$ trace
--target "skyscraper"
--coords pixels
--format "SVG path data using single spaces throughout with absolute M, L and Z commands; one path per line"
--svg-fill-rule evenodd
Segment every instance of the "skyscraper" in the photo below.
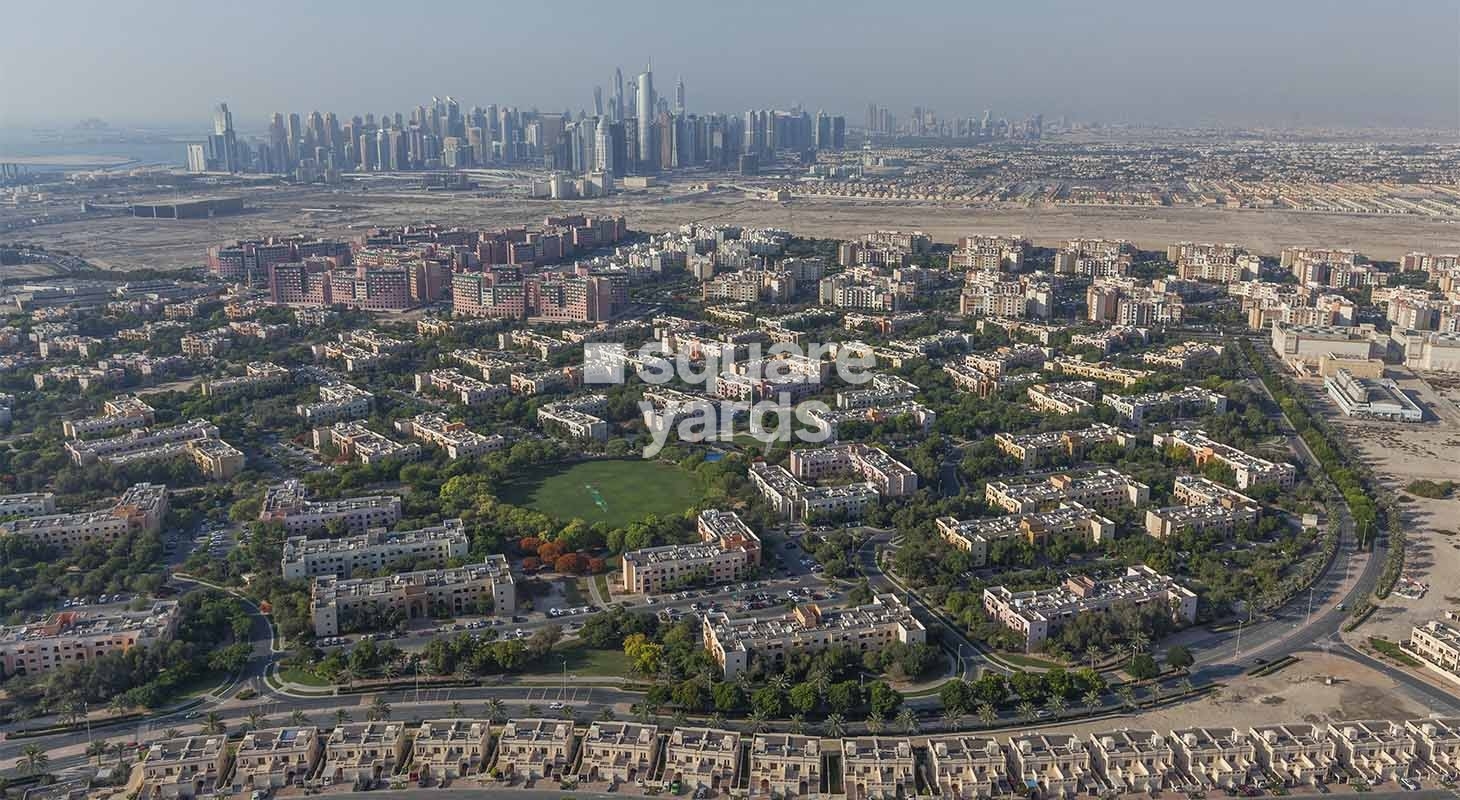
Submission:
M 239 171 L 239 163 L 236 137 L 231 114 L 226 103 L 219 103 L 214 110 L 214 136 L 211 143 L 217 169 L 231 173 Z
M 595 116 L 600 117 L 604 117 L 603 94 L 602 87 L 596 85 L 593 90 L 595 112 Z
M 685 114 L 686 103 L 685 100 L 685 87 L 681 76 L 676 83 L 674 112 L 677 117 Z
M 638 158 L 641 168 L 652 171 L 657 162 L 653 136 L 655 100 L 650 67 L 646 67 L 646 71 L 638 76 L 636 106 L 637 116 L 636 125 L 638 136 Z
M 618 122 L 622 122 L 626 114 L 624 103 L 624 88 L 623 77 L 621 69 L 616 68 L 614 78 L 614 93 L 613 98 L 617 109 L 614 121 Z

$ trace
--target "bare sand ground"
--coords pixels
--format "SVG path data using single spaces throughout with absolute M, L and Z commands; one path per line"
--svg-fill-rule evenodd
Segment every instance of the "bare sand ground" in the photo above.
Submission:
M 1161 249 L 1180 240 L 1237 242 L 1261 253 L 1275 254 L 1288 245 L 1313 243 L 1354 248 L 1375 259 L 1392 260 L 1411 250 L 1460 250 L 1460 224 L 1407 216 L 1386 217 L 1192 208 L 955 207 L 933 203 L 800 199 L 785 204 L 751 199 L 727 191 L 681 200 L 662 189 L 590 201 L 528 201 L 443 193 L 273 188 L 243 192 L 251 210 L 244 214 L 207 220 L 163 221 L 106 217 L 27 228 L 18 238 L 80 253 L 100 266 L 119 269 L 146 267 L 172 268 L 201 264 L 208 246 L 243 237 L 298 232 L 345 236 L 366 226 L 429 222 L 485 228 L 540 222 L 546 215 L 578 212 L 624 214 L 632 228 L 655 232 L 693 221 L 780 227 L 805 236 L 852 237 L 877 229 L 923 230 L 944 243 L 974 232 L 1021 233 L 1040 245 L 1054 245 L 1075 235 L 1127 238 L 1148 249 Z
M 1403 488 L 1416 479 L 1460 481 L 1460 416 L 1445 377 L 1436 375 L 1434 384 L 1408 370 L 1391 366 L 1386 373 L 1435 418 L 1419 424 L 1407 424 L 1352 420 L 1342 415 L 1323 393 L 1321 381 L 1307 378 L 1302 382 L 1316 406 L 1336 421 L 1361 458 L 1370 465 L 1381 482 L 1400 497 L 1406 539 L 1406 568 L 1395 593 L 1383 601 L 1379 610 L 1355 633 L 1356 639 L 1378 635 L 1397 642 L 1408 638 L 1413 625 L 1442 616 L 1448 611 L 1460 611 L 1460 588 L 1455 585 L 1460 572 L 1460 499 L 1432 500 L 1411 495 Z M 1428 586 L 1418 598 L 1404 596 L 1418 593 L 1419 583 Z
M 1138 716 L 1074 723 L 1061 729 L 1086 734 L 1133 726 L 1163 732 L 1195 726 L 1229 726 L 1243 729 L 1255 725 L 1290 722 L 1316 723 L 1357 719 L 1408 719 L 1426 716 L 1429 712 L 1413 700 L 1387 675 L 1345 658 L 1315 652 L 1302 654 L 1300 662 L 1265 677 L 1242 676 L 1228 683 L 1217 696 L 1142 712 Z

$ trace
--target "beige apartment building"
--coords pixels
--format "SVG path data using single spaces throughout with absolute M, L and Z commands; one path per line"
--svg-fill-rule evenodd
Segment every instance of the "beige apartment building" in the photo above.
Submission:
M 1334 722 L 1330 727 L 1332 737 L 1336 745 L 1336 761 L 1374 785 L 1409 777 L 1414 771 L 1416 759 L 1416 740 L 1402 723 L 1384 720 Z
M 1412 629 L 1408 646 L 1410 651 L 1424 662 L 1427 666 L 1453 681 L 1460 682 L 1460 630 L 1447 622 L 1439 620 L 1431 620 Z
M 1433 717 L 1427 719 L 1406 721 L 1405 725 L 1415 742 L 1417 756 L 1426 764 L 1448 776 L 1460 775 L 1460 717 Z
M 473 431 L 463 422 L 449 420 L 441 414 L 425 413 L 412 418 L 395 421 L 394 426 L 397 432 L 435 446 L 444 451 L 450 460 L 474 457 L 502 450 L 509 444 L 507 438 L 499 434 L 489 436 Z
M 623 554 L 622 562 L 622 579 L 625 590 L 632 593 L 659 594 L 693 582 L 715 585 L 741 580 L 761 564 L 761 544 L 758 537 L 735 512 L 709 509 L 698 514 L 697 527 L 702 542 L 640 549 Z
M 154 423 L 154 409 L 135 395 L 120 395 L 104 403 L 102 413 L 94 417 L 63 421 L 63 434 L 70 439 L 83 438 L 114 433 L 148 427 Z
M 401 499 L 396 496 L 371 496 L 315 501 L 308 499 L 304 484 L 295 478 L 266 488 L 259 516 L 261 522 L 276 522 L 282 524 L 288 536 L 308 535 L 325 531 L 332 521 L 339 521 L 353 534 L 362 534 L 376 528 L 387 529 L 399 521 L 401 514 Z
M 562 720 L 538 719 L 516 719 L 507 722 L 497 742 L 495 770 L 506 777 L 520 777 L 527 781 L 561 778 L 568 767 L 574 750 L 575 736 L 572 723 Z
M 1122 729 L 1093 735 L 1089 738 L 1089 747 L 1094 768 L 1118 793 L 1132 792 L 1155 793 L 1167 786 L 1175 769 L 1172 747 L 1165 737 L 1153 730 L 1136 730 Z
M 880 495 L 888 496 L 903 496 L 917 491 L 918 477 L 911 468 L 879 449 L 861 444 L 848 444 L 815 449 L 791 450 L 789 458 L 789 469 L 800 480 L 819 481 L 828 477 L 851 473 L 859 475 L 866 481 L 875 485 Z
M 985 502 L 1010 514 L 1021 514 L 1048 510 L 1066 502 L 1073 502 L 1105 512 L 1120 507 L 1135 507 L 1149 502 L 1150 487 L 1114 469 L 1101 469 L 1090 472 L 1053 474 L 1041 480 L 1011 482 L 1000 480 L 990 481 L 986 484 Z
M 0 533 L 24 536 L 66 552 L 74 551 L 93 541 L 113 542 L 131 533 L 157 533 L 168 510 L 168 494 L 166 486 L 143 483 L 130 486 L 110 509 L 90 512 L 52 513 L 0 522 Z M 34 500 L 24 504 L 34 506 Z
M 8 677 L 21 675 L 38 676 L 71 664 L 91 661 L 110 653 L 125 652 L 137 646 L 148 647 L 170 641 L 175 634 L 180 614 L 178 602 L 170 600 L 158 600 L 148 610 L 138 612 L 105 610 L 73 609 L 57 612 L 42 622 L 0 627 L 0 676 Z
M 1023 434 L 996 433 L 993 440 L 1001 451 L 1019 461 L 1027 469 L 1038 467 L 1058 457 L 1078 458 L 1090 447 L 1103 443 L 1112 442 L 1122 445 L 1128 444 L 1132 439 L 1116 428 L 1102 423 L 1096 423 L 1086 428 L 1077 430 Z
M 442 785 L 460 778 L 479 773 L 484 769 L 489 752 L 490 738 L 489 724 L 486 720 L 449 719 L 423 721 L 415 733 L 412 745 L 412 779 Z
M 323 753 L 322 738 L 317 727 L 306 726 L 248 731 L 237 746 L 232 784 L 234 793 L 249 791 L 266 791 L 292 785 L 303 785 L 305 778 L 313 772 Z
M 916 795 L 915 764 L 911 743 L 908 739 L 873 736 L 842 738 L 841 743 L 842 750 L 843 786 L 848 800 L 895 800 Z
M 753 653 L 770 665 L 779 665 L 790 652 L 818 652 L 834 647 L 843 647 L 858 654 L 879 650 L 894 642 L 917 644 L 926 642 L 926 628 L 894 594 L 884 594 L 873 597 L 873 602 L 862 606 L 822 611 L 816 604 L 799 606 L 784 617 L 766 619 L 754 617 L 731 618 L 723 612 L 705 614 L 703 622 L 704 645 L 721 667 L 727 681 L 748 668 Z
M 1170 740 L 1176 766 L 1202 786 L 1210 788 L 1230 788 L 1246 783 L 1256 764 L 1255 746 L 1249 736 L 1234 728 L 1197 727 L 1172 731 Z
M 1149 371 L 1116 366 L 1105 361 L 1095 362 L 1088 362 L 1073 358 L 1063 358 L 1046 362 L 1044 369 L 1048 372 L 1117 384 L 1124 388 L 1130 388 L 1151 375 Z
M 1062 733 L 1030 733 L 1009 739 L 1009 771 L 1016 785 L 1036 789 L 1045 797 L 1075 797 L 1082 791 L 1091 773 L 1090 753 L 1077 735 Z
M 187 737 L 157 741 L 149 745 L 141 766 L 141 785 L 137 795 L 138 800 L 194 800 L 201 797 L 209 797 L 221 788 L 220 784 L 232 761 L 225 736 Z
M 378 578 L 344 579 L 328 576 L 315 578 L 312 586 L 311 611 L 316 636 L 337 636 L 344 630 L 353 630 L 368 620 L 394 616 L 402 622 L 442 615 L 458 615 L 490 612 L 499 615 L 512 615 L 516 609 L 516 586 L 505 555 L 495 554 L 487 557 L 484 563 L 463 567 L 414 571 Z
M 1202 430 L 1188 429 L 1178 429 L 1168 433 L 1158 433 L 1153 436 L 1153 445 L 1158 448 L 1172 447 L 1179 451 L 1188 453 L 1193 457 L 1196 467 L 1200 468 L 1210 461 L 1217 461 L 1232 470 L 1237 488 L 1243 490 L 1262 485 L 1274 485 L 1281 489 L 1291 488 L 1296 480 L 1296 469 L 1292 464 L 1269 461 L 1211 439 Z
M 958 520 L 952 517 L 941 517 L 936 520 L 939 533 L 949 544 L 971 554 L 974 566 L 984 566 L 987 562 L 989 546 L 997 540 L 1018 537 L 1036 545 L 1044 545 L 1056 536 L 1078 536 L 1094 542 L 1101 542 L 1115 535 L 1117 523 L 1076 502 L 1068 502 L 1052 510 L 998 517 Z
M 1287 786 L 1314 785 L 1328 782 L 1336 762 L 1336 745 L 1326 725 L 1293 723 L 1263 726 L 1255 726 L 1250 729 L 1251 740 L 1254 744 L 1257 763 L 1271 772 Z
M 405 758 L 405 730 L 403 722 L 364 722 L 338 725 L 331 732 L 325 743 L 325 757 L 326 767 L 322 774 L 322 782 L 327 785 L 363 788 L 380 781 L 388 780 Z
M 581 780 L 593 783 L 605 781 L 611 785 L 630 784 L 647 779 L 652 775 L 656 762 L 658 746 L 658 726 L 631 722 L 615 721 L 597 721 L 592 724 L 580 742 L 581 757 L 578 775 Z
M 1144 605 L 1158 603 L 1168 608 L 1173 620 L 1179 624 L 1190 624 L 1196 620 L 1197 598 L 1193 592 L 1145 565 L 1136 565 L 1128 568 L 1124 575 L 1100 581 L 1084 575 L 1068 577 L 1061 585 L 1041 590 L 1013 591 L 1002 585 L 988 588 L 984 591 L 984 611 L 994 620 L 1024 637 L 1028 651 L 1036 650 L 1069 619 L 1086 613 L 1103 613 L 1118 604 Z
M 962 734 L 947 734 L 928 738 L 929 759 L 933 779 L 941 793 L 951 800 L 973 800 L 1000 796 L 1012 791 L 1006 755 L 997 740 L 991 737 Z
M 752 741 L 750 757 L 749 795 L 753 797 L 777 797 L 790 800 L 820 793 L 822 780 L 822 742 L 818 737 L 787 733 L 768 732 L 755 735 Z
M 670 783 L 679 782 L 686 792 L 695 793 L 702 788 L 713 795 L 728 790 L 735 785 L 739 769 L 742 736 L 739 732 L 699 727 L 675 728 L 669 736 L 664 751 L 663 779 Z
M 389 531 L 375 529 L 363 534 L 332 539 L 312 539 L 302 536 L 290 536 L 283 546 L 281 566 L 283 578 L 290 580 L 330 575 L 348 579 L 357 573 L 377 573 L 388 566 L 405 562 L 416 563 L 427 561 L 444 567 L 450 560 L 468 556 L 470 541 L 461 519 L 446 519 L 440 525 L 408 531 Z

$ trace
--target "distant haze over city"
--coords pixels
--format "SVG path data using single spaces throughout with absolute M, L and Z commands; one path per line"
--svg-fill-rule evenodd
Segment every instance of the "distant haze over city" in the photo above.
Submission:
M 444 1 L 422 7 L 376 2 L 301 5 L 267 0 L 237 6 L 171 1 L 150 3 L 15 4 L 5 12 L 7 46 L 0 50 L 0 127 L 67 125 L 95 116 L 117 126 L 206 128 L 212 105 L 227 100 L 243 131 L 263 130 L 275 111 L 333 110 L 343 115 L 406 111 L 434 96 L 454 95 L 462 102 L 593 113 L 595 85 L 608 90 L 616 67 L 633 76 L 651 60 L 662 93 L 683 79 L 691 113 L 800 106 L 844 115 L 859 127 L 871 102 L 905 115 L 916 105 L 950 116 L 993 111 L 1010 117 L 1040 113 L 1106 123 L 1291 127 L 1409 127 L 1460 130 L 1460 8 L 1451 0 L 1417 0 L 1400 4 L 1246 1 L 1199 5 L 1155 2 L 899 3 L 601 3 L 503 4 Z

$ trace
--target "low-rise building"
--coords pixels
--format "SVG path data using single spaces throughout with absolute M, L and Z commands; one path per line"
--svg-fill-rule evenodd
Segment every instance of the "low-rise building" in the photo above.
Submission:
M 150 647 L 170 641 L 175 634 L 180 615 L 177 601 L 161 600 L 142 612 L 81 608 L 56 612 L 43 621 L 19 625 L 0 627 L 0 676 L 8 677 L 20 675 L 38 676 L 66 666 L 89 662 L 108 654 L 125 652 L 135 647 Z
M 928 738 L 928 752 L 933 781 L 942 795 L 953 800 L 976 800 L 1000 796 L 1011 793 L 1013 788 L 1010 782 L 1006 755 L 997 740 L 992 737 L 966 734 L 945 734 Z
M 99 416 L 63 421 L 63 433 L 67 438 L 74 439 L 145 428 L 154 424 L 154 409 L 144 401 L 134 395 L 120 395 L 105 402 L 102 412 Z
M 1031 791 L 1037 790 L 1041 796 L 1071 798 L 1081 793 L 1092 774 L 1090 754 L 1077 735 L 1060 733 L 1031 733 L 1009 738 L 1009 771 L 1016 786 L 1022 786 Z
M 1340 368 L 1323 380 L 1328 395 L 1343 412 L 1350 416 L 1400 422 L 1421 422 L 1424 418 L 1424 411 L 1395 381 L 1385 378 L 1364 378 L 1356 376 L 1347 368 Z
M 1453 681 L 1460 682 L 1460 629 L 1445 621 L 1432 620 L 1413 627 L 1407 649 L 1422 660 L 1427 666 Z
M 113 542 L 124 536 L 135 533 L 157 534 L 168 509 L 167 486 L 142 483 L 130 487 L 109 509 L 85 512 L 51 513 L 0 522 L 0 531 L 8 535 L 24 536 L 67 553 L 94 541 Z
M 646 780 L 653 774 L 658 751 L 658 726 L 632 722 L 618 721 L 597 721 L 590 726 L 580 743 L 581 757 L 578 775 L 580 780 L 592 783 L 603 781 L 611 785 L 632 784 L 640 780 Z
M 1002 509 L 1011 514 L 1023 514 L 1051 509 L 1071 501 L 1103 511 L 1124 507 L 1135 507 L 1149 503 L 1150 487 L 1115 469 L 1102 469 L 1091 472 L 1079 473 L 1057 473 L 1040 480 L 1010 482 L 999 480 L 986 483 L 985 500 L 990 506 Z
M 1174 622 L 1189 624 L 1196 620 L 1197 595 L 1169 578 L 1142 564 L 1129 567 L 1123 575 L 1111 579 L 1099 580 L 1083 575 L 1069 577 L 1059 586 L 1041 590 L 1013 591 L 1004 586 L 986 588 L 983 596 L 985 612 L 994 620 L 1024 637 L 1027 650 L 1034 650 L 1068 620 L 1080 614 L 1105 612 L 1117 604 L 1143 605 L 1157 602 L 1168 608 Z
M 626 592 L 645 594 L 659 594 L 690 583 L 699 582 L 715 585 L 741 580 L 761 564 L 761 547 L 759 537 L 732 511 L 704 510 L 698 516 L 698 526 L 701 542 L 693 544 L 680 544 L 641 549 L 625 553 L 622 558 L 622 579 Z
M 811 517 L 843 517 L 855 519 L 861 517 L 868 507 L 876 503 L 879 496 L 878 487 L 869 481 L 831 486 L 811 486 L 798 479 L 783 467 L 762 462 L 755 462 L 750 467 L 749 474 L 752 483 L 778 514 L 790 514 L 799 519 Z
M 1423 763 L 1447 776 L 1460 775 L 1460 717 L 1432 717 L 1427 719 L 1406 721 L 1405 725 L 1415 742 L 1416 753 Z
M 293 382 L 293 374 L 291 370 L 270 362 L 251 362 L 245 366 L 244 375 L 216 378 L 202 382 L 201 390 L 204 397 L 219 397 L 248 392 L 262 392 L 278 390 L 290 386 Z
M 1222 414 L 1227 410 L 1227 397 L 1194 385 L 1178 390 L 1125 396 L 1106 394 L 1102 399 L 1103 404 L 1109 407 L 1128 424 L 1137 427 L 1155 420 L 1171 420 L 1205 413 Z
M 313 773 L 323 754 L 322 737 L 317 727 L 312 726 L 251 730 L 244 735 L 237 747 L 232 783 L 234 792 L 253 791 L 269 792 L 274 789 L 293 785 L 302 786 L 308 776 Z
M 137 795 L 138 800 L 194 800 L 211 796 L 222 787 L 221 783 L 233 760 L 224 735 L 182 737 L 152 742 L 148 747 L 141 766 L 141 785 Z
M 508 440 L 500 434 L 484 435 L 471 430 L 464 422 L 454 422 L 439 414 L 425 413 L 412 418 L 395 421 L 394 426 L 398 432 L 441 448 L 451 460 L 474 457 L 502 450 L 508 445 Z
M 319 385 L 319 400 L 312 403 L 304 403 L 296 406 L 296 413 L 312 425 L 321 425 L 343 420 L 358 419 L 369 415 L 373 404 L 373 394 L 347 383 L 337 381 Z
M 1045 362 L 1045 371 L 1054 374 L 1060 374 L 1117 384 L 1125 388 L 1130 388 L 1151 375 L 1149 371 L 1120 367 L 1105 361 L 1088 362 L 1075 358 L 1061 358 Z
M 336 636 L 342 632 L 385 622 L 424 619 L 440 615 L 460 615 L 476 613 L 493 613 L 510 616 L 516 609 L 516 584 L 504 555 L 489 555 L 484 563 L 465 567 L 414 571 L 381 578 L 341 579 L 331 576 L 315 577 L 312 588 L 311 615 L 316 636 Z
M 756 797 L 775 797 L 792 800 L 822 793 L 822 754 L 821 741 L 818 737 L 787 733 L 768 732 L 756 734 L 752 740 L 750 758 L 749 795 Z
M 348 578 L 358 573 L 377 573 L 388 567 L 402 563 L 417 564 L 427 561 L 444 567 L 452 559 L 464 559 L 469 552 L 470 540 L 460 519 L 446 519 L 441 525 L 406 531 L 371 530 L 365 533 L 337 538 L 309 538 L 305 536 L 290 536 L 284 543 L 281 567 L 283 577 L 287 580 L 310 578 L 331 575 Z
M 1088 742 L 1094 768 L 1117 793 L 1137 792 L 1154 794 L 1166 787 L 1175 769 L 1172 748 L 1167 739 L 1155 730 L 1120 730 L 1093 734 Z
M 831 476 L 854 472 L 876 487 L 879 494 L 886 496 L 904 496 L 916 491 L 918 483 L 917 475 L 911 468 L 877 448 L 862 444 L 848 444 L 814 449 L 792 450 L 789 457 L 790 470 L 798 479 L 818 481 Z
M 1018 537 L 1037 545 L 1043 545 L 1056 536 L 1078 536 L 1094 542 L 1100 542 L 1115 535 L 1117 527 L 1115 522 L 1076 502 L 1067 502 L 1052 510 L 998 517 L 960 520 L 950 516 L 937 518 L 936 523 L 940 534 L 949 544 L 971 554 L 974 566 L 983 566 L 987 564 L 990 545 L 996 540 Z
M 420 456 L 420 446 L 413 443 L 405 444 L 390 439 L 358 422 L 337 422 L 326 428 L 318 428 L 313 431 L 313 441 L 316 449 L 322 449 L 327 442 L 337 450 L 340 458 L 368 465 L 381 463 L 392 460 L 412 460 Z
M 204 419 L 194 419 L 178 425 L 157 429 L 132 430 L 123 435 L 105 439 L 68 441 L 66 448 L 74 463 L 80 466 L 98 462 L 113 466 L 180 457 L 190 458 L 210 479 L 227 480 L 243 468 L 244 460 L 242 452 L 220 440 L 218 428 Z
M 576 439 L 587 439 L 595 441 L 606 441 L 609 430 L 609 423 L 600 416 L 607 407 L 607 399 L 604 395 L 594 394 L 578 398 L 550 403 L 539 408 L 537 416 L 539 424 L 548 430 Z
M 403 761 L 405 752 L 405 726 L 399 722 L 365 722 L 336 725 L 325 742 L 325 768 L 322 782 L 328 785 L 367 788 L 381 781 L 388 780 Z
M 1057 458 L 1078 458 L 1091 446 L 1111 442 L 1125 446 L 1132 439 L 1113 426 L 1101 423 L 1096 423 L 1082 429 L 1025 434 L 995 433 L 994 440 L 1000 451 L 1020 461 L 1026 469 L 1039 467 Z
M 520 777 L 527 781 L 561 778 L 569 766 L 574 747 L 575 737 L 572 723 L 558 719 L 515 719 L 506 723 L 497 743 L 494 771 L 508 778 Z
M 917 644 L 926 642 L 926 628 L 894 594 L 882 594 L 866 605 L 825 611 L 813 604 L 798 607 L 784 617 L 767 619 L 754 617 L 733 618 L 719 611 L 704 616 L 703 633 L 705 647 L 723 670 L 726 679 L 731 679 L 747 668 L 753 653 L 768 664 L 779 665 L 790 652 L 819 652 L 836 646 L 860 653 L 879 650 L 894 642 Z
M 893 800 L 916 795 L 916 766 L 911 742 L 905 738 L 891 738 L 875 736 L 842 738 L 841 742 L 842 752 L 843 786 L 849 800 Z
M 1410 777 L 1416 767 L 1416 740 L 1402 723 L 1385 720 L 1335 722 L 1331 726 L 1331 735 L 1336 746 L 1337 762 L 1373 785 Z
M 55 494 L 48 492 L 0 495 L 0 517 L 12 518 L 51 514 L 56 513 Z
M 456 779 L 481 772 L 485 767 L 490 745 L 489 723 L 483 720 L 447 719 L 423 721 L 415 732 L 412 743 L 412 758 L 411 773 L 415 780 L 443 785 Z
M 1030 386 L 1026 393 L 1031 405 L 1038 411 L 1049 414 L 1060 415 L 1070 415 L 1082 413 L 1092 410 L 1094 406 L 1091 400 L 1099 395 L 1099 386 L 1091 381 L 1070 381 L 1061 383 L 1041 383 Z
M 1207 788 L 1232 788 L 1245 784 L 1256 767 L 1255 746 L 1249 736 L 1235 728 L 1195 727 L 1171 731 L 1170 741 L 1176 766 L 1201 786 Z
M 736 731 L 697 727 L 678 727 L 671 732 L 664 749 L 664 768 L 662 772 L 665 781 L 679 784 L 689 793 L 697 793 L 702 789 L 712 795 L 728 790 L 735 785 L 739 772 L 742 735 Z
M 1212 460 L 1224 465 L 1233 472 L 1235 483 L 1238 489 L 1244 490 L 1263 485 L 1274 485 L 1281 489 L 1291 488 L 1296 480 L 1296 469 L 1292 464 L 1268 461 L 1212 439 L 1203 431 L 1195 429 L 1177 429 L 1167 433 L 1156 433 L 1153 437 L 1153 445 L 1158 448 L 1170 447 L 1191 455 L 1198 469 Z
M 1250 731 L 1257 763 L 1277 777 L 1286 786 L 1313 785 L 1327 782 L 1336 763 L 1336 746 L 1327 726 L 1302 723 L 1253 726 Z
M 507 384 L 494 384 L 466 375 L 455 369 L 446 368 L 415 375 L 415 385 L 418 392 L 428 389 L 448 395 L 455 401 L 468 406 L 481 405 L 510 397 L 511 389 Z
M 339 521 L 351 534 L 361 534 L 377 528 L 387 529 L 401 519 L 401 499 L 397 496 L 376 495 L 328 500 L 310 500 L 302 481 L 290 479 L 265 489 L 258 521 L 282 524 L 288 536 L 309 535 L 327 530 L 333 522 Z

